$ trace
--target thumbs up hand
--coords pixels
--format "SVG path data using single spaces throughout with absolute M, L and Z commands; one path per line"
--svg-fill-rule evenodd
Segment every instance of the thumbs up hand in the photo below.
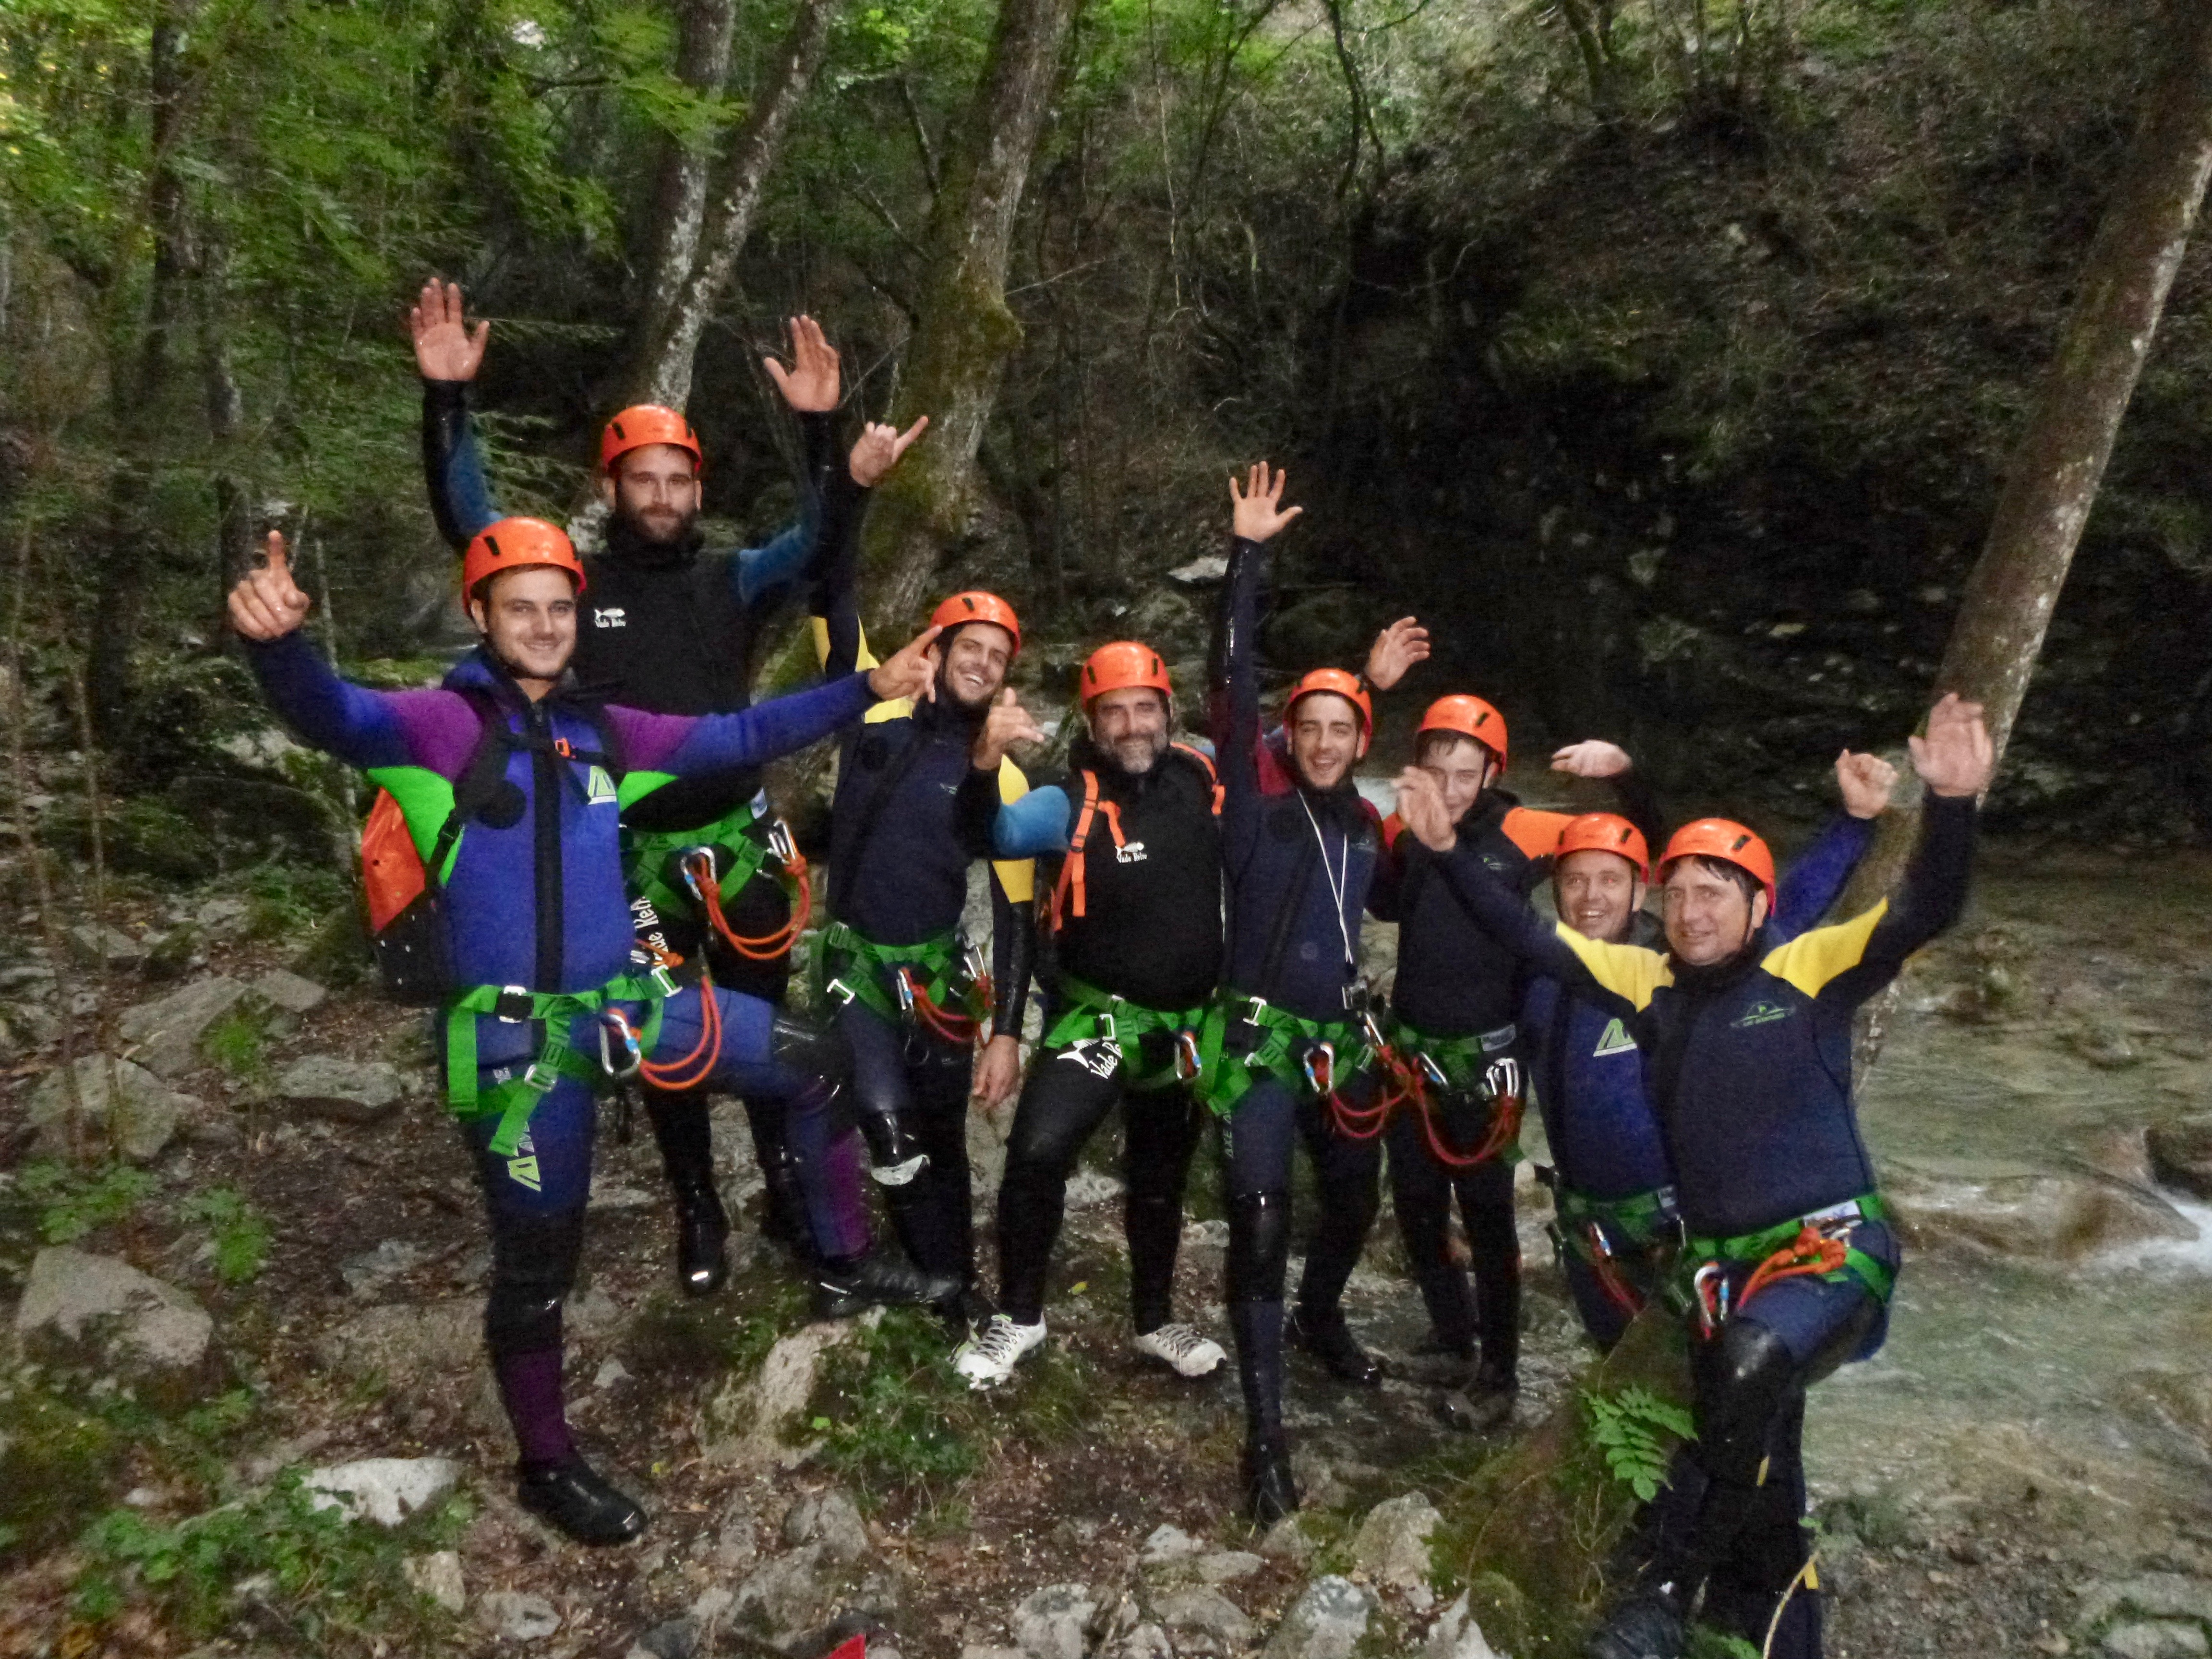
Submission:
M 230 592 L 228 609 L 234 627 L 243 637 L 262 642 L 272 641 L 299 629 L 305 618 L 311 602 L 292 578 L 286 545 L 281 533 L 272 531 L 267 535 L 267 564 L 249 573 Z

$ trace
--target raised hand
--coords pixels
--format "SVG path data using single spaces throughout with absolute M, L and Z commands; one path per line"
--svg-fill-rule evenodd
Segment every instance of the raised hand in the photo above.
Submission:
M 890 701 L 902 698 L 933 701 L 939 659 L 934 642 L 943 628 L 932 625 L 869 674 L 870 687 L 879 699 Z
M 763 366 L 792 410 L 804 413 L 829 411 L 837 407 L 840 388 L 839 355 L 829 343 L 820 325 L 810 316 L 801 315 L 789 319 L 793 364 L 788 369 L 773 356 L 763 359 Z
M 1975 797 L 1987 788 L 1995 768 L 1994 745 L 1984 722 L 1983 705 L 1965 702 L 1954 693 L 1946 695 L 1929 714 L 1924 735 L 1908 738 L 1912 763 L 1933 794 L 1948 797 Z
M 1397 684 L 1414 664 L 1427 659 L 1431 653 L 1429 633 L 1413 617 L 1406 617 L 1389 624 L 1378 633 L 1367 658 L 1364 677 L 1376 690 L 1389 690 Z
M 311 601 L 295 583 L 289 570 L 287 547 L 280 532 L 270 531 L 266 540 L 267 564 L 250 572 L 233 589 L 228 598 L 228 611 L 234 629 L 244 637 L 260 642 L 270 642 L 296 630 L 305 619 Z
M 863 488 L 872 488 L 895 468 L 907 449 L 926 432 L 931 418 L 925 414 L 902 434 L 890 423 L 866 422 L 851 452 L 848 465 L 854 482 Z
M 1417 767 L 1407 767 L 1395 780 L 1398 802 L 1398 815 L 1408 831 L 1431 851 L 1441 854 L 1450 852 L 1457 842 L 1456 829 L 1438 784 L 1428 773 Z
M 410 311 L 408 319 L 420 374 L 428 380 L 468 381 L 476 377 L 486 349 L 489 324 L 481 320 L 471 333 L 465 322 L 463 295 L 459 284 L 445 283 L 434 277 L 425 283 L 416 305 Z
M 1018 743 L 1041 743 L 1046 736 L 1026 709 L 1021 706 L 1012 688 L 1004 689 L 990 708 L 971 749 L 971 763 L 978 769 L 995 769 L 1012 745 Z
M 1602 779 L 1620 775 L 1632 769 L 1633 761 L 1625 750 L 1606 740 L 1589 739 L 1563 747 L 1553 753 L 1550 769 L 1587 779 Z
M 1895 767 L 1875 754 L 1845 750 L 1839 755 L 1834 767 L 1837 782 L 1847 814 L 1857 819 L 1873 819 L 1887 809 L 1897 774 Z
M 1261 462 L 1249 468 L 1244 489 L 1240 490 L 1237 479 L 1232 475 L 1229 482 L 1232 497 L 1234 532 L 1238 538 L 1257 543 L 1266 542 L 1302 514 L 1300 506 L 1281 510 L 1279 503 L 1286 483 L 1286 474 L 1279 471 L 1271 471 L 1267 463 Z

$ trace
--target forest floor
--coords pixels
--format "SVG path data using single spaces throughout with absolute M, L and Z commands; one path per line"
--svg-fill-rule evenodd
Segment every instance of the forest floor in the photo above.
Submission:
M 422 1018 L 351 994 L 297 1016 L 245 1000 L 168 1082 L 200 1103 L 135 1191 L 53 1184 L 26 1115 L 42 1063 L 26 1054 L 0 1103 L 0 1291 L 12 1300 L 40 1245 L 66 1236 L 176 1285 L 214 1316 L 214 1354 L 176 1395 L 58 1361 L 18 1366 L 0 1389 L 0 1655 L 534 1652 L 546 1656 L 759 1652 L 763 1640 L 805 1659 L 857 1626 L 914 1659 L 1224 1655 L 1257 1647 L 1319 1572 L 1342 1571 L 1377 1595 L 1358 1651 L 1390 1654 L 1421 1644 L 1443 1588 L 1412 1582 L 1364 1520 L 1376 1503 L 1419 1491 L 1444 1507 L 1469 1471 L 1566 1399 L 1587 1357 L 1550 1258 L 1535 1183 L 1520 1187 L 1528 1281 L 1522 1397 L 1511 1422 L 1486 1435 L 1448 1427 L 1445 1390 L 1409 1356 L 1425 1328 L 1388 1215 L 1349 1297 L 1354 1325 L 1391 1367 L 1380 1390 L 1350 1391 L 1294 1356 L 1289 1409 L 1309 1510 L 1295 1524 L 1261 1538 L 1234 1515 L 1241 1418 L 1231 1368 L 1187 1382 L 1130 1353 L 1112 1146 L 1102 1143 L 1077 1181 L 1048 1307 L 1053 1340 L 1000 1392 L 971 1395 L 950 1373 L 943 1326 L 918 1312 L 811 1327 L 800 1279 L 757 1231 L 758 1190 L 736 1109 L 718 1108 L 717 1137 L 740 1221 L 733 1286 L 705 1303 L 676 1294 L 672 1223 L 649 1133 L 604 1137 L 582 1286 L 571 1305 L 568 1385 L 580 1443 L 654 1517 L 640 1546 L 592 1553 L 556 1539 L 513 1502 L 507 1436 L 478 1352 L 477 1321 L 489 1258 L 469 1170 L 428 1089 Z M 2204 1423 L 2160 1442 L 2157 1472 L 2045 1426 L 2034 1403 L 1978 1405 L 1966 1376 L 1922 1382 L 2013 1452 L 1980 1455 L 1971 1477 L 1938 1457 L 1861 1458 L 1870 1394 L 1837 1395 L 1846 1437 L 1814 1440 L 1837 1656 L 2013 1656 L 2094 1650 L 2116 1611 L 2178 1596 L 2212 1620 L 2212 1460 Z M 2053 984 L 2079 967 L 2078 941 L 2021 921 L 2033 906 L 1994 879 L 1978 921 L 1917 967 L 1895 1045 L 1959 1024 L 1956 989 L 1986 971 L 1988 929 L 2002 926 L 2010 973 Z M 459 1485 L 392 1532 L 307 1507 L 285 1473 L 378 1458 L 455 1460 Z M 287 1107 L 274 1080 L 307 1054 L 395 1062 L 410 1092 L 396 1110 L 353 1123 Z M 1177 1276 L 1178 1311 L 1220 1336 L 1223 1224 L 1202 1163 Z M 2106 928 L 2109 973 L 2157 972 L 2170 944 L 2150 908 Z M 1946 1320 L 1987 1292 L 1989 1261 L 1938 1251 L 1924 1285 Z M 281 959 L 279 945 L 240 936 L 210 946 L 189 974 L 249 979 Z M 118 916 L 127 933 L 156 933 L 205 896 Z M 2212 1331 L 2212 1291 L 2183 1293 L 2196 1337 Z M 995 1137 L 978 1122 L 975 1149 L 988 1188 Z M 1901 1304 L 1895 1356 L 1926 1312 Z M 193 1203 L 212 1191 L 238 1194 L 243 1211 Z M 2110 1439 L 2136 1434 L 2115 1403 Z

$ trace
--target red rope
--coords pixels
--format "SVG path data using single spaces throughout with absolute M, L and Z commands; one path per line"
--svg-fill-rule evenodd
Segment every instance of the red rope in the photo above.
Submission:
M 1759 1263 L 1747 1283 L 1736 1305 L 1745 1306 L 1763 1287 L 1791 1277 L 1832 1273 L 1844 1267 L 1848 1249 L 1843 1238 L 1825 1237 L 1812 1224 L 1802 1225 L 1796 1241 L 1772 1253 Z
M 657 1064 L 641 1060 L 640 1075 L 654 1087 L 674 1092 L 696 1088 L 713 1074 L 720 1056 L 722 1030 L 720 1012 L 710 976 L 702 974 L 697 988 L 701 1006 L 701 1035 L 693 1049 L 678 1060 Z M 672 967 L 682 959 L 662 955 L 661 966 Z
M 713 927 L 736 953 L 750 960 L 766 963 L 781 957 L 791 951 L 811 919 L 812 898 L 809 869 L 804 856 L 794 850 L 785 866 L 785 874 L 795 883 L 793 911 L 785 925 L 766 934 L 751 938 L 734 933 L 722 909 L 720 889 L 711 852 L 701 848 L 685 856 L 685 875 L 697 892 Z

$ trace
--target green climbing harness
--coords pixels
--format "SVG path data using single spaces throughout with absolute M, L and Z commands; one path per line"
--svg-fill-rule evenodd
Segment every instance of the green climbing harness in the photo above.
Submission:
M 1206 1010 L 1200 1031 L 1198 1088 L 1202 1098 L 1217 1115 L 1229 1116 L 1261 1074 L 1269 1075 L 1293 1094 L 1329 1100 L 1340 1087 L 1373 1066 L 1377 1054 L 1354 1018 L 1312 1021 L 1270 1004 L 1264 999 L 1223 989 Z
M 1181 1011 L 1164 1011 L 1135 1003 L 1063 972 L 1057 983 L 1055 1017 L 1045 1030 L 1042 1047 L 1052 1050 L 1080 1049 L 1086 1044 L 1103 1044 L 1112 1050 L 1128 1085 L 1138 1089 L 1158 1088 L 1172 1080 L 1189 1080 L 1200 1072 L 1199 1032 L 1207 1012 L 1204 1006 Z M 1160 1053 L 1158 1038 L 1167 1037 L 1165 1054 Z M 1151 1053 L 1146 1053 L 1146 1038 L 1155 1039 Z
M 963 942 L 956 928 L 908 945 L 878 944 L 840 920 L 823 928 L 816 946 L 815 969 L 817 990 L 824 1006 L 860 1004 L 894 1025 L 921 1025 L 956 1047 L 984 1040 L 991 1011 L 990 981 L 976 947 Z

